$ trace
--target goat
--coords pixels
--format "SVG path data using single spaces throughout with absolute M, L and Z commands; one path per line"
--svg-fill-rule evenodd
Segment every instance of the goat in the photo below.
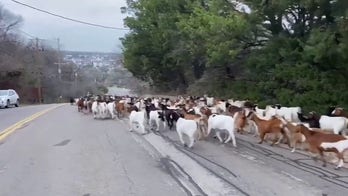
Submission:
M 319 122 L 320 118 L 316 113 L 312 112 L 309 113 L 309 116 L 305 116 L 301 113 L 297 112 L 298 117 L 301 122 L 303 122 L 308 123 L 311 128 L 320 128 L 320 124 Z
M 77 102 L 78 112 L 81 112 L 83 110 L 84 106 L 84 100 L 85 102 L 84 98 L 80 98 Z
M 245 126 L 246 128 L 247 123 L 247 119 L 245 115 L 245 110 L 241 110 L 243 111 L 239 111 L 235 113 L 234 117 L 235 125 L 235 129 L 236 129 L 238 133 L 243 134 L 244 130 Z
M 130 106 L 123 100 L 119 100 L 121 101 L 117 102 L 115 108 L 116 106 L 117 116 L 118 118 L 125 117 L 127 112 L 127 106 Z
M 212 114 L 208 119 L 208 124 L 207 135 L 209 135 L 212 129 L 216 129 L 216 134 L 220 142 L 222 143 L 223 141 L 221 137 L 221 131 L 223 130 L 227 131 L 229 135 L 227 139 L 226 139 L 224 143 L 226 143 L 232 140 L 232 143 L 235 148 L 237 146 L 236 141 L 234 133 L 235 127 L 234 122 L 235 124 L 234 118 L 230 116 L 224 115 L 220 115 Z
M 326 134 L 322 132 L 311 131 L 310 129 L 301 124 L 296 126 L 296 132 L 302 133 L 306 138 L 306 140 L 309 144 L 309 151 L 313 153 L 319 153 L 323 162 L 323 167 L 327 166 L 326 165 L 326 161 L 324 158 L 323 152 L 333 152 L 337 154 L 339 157 L 337 149 L 333 148 L 329 148 L 325 149 L 320 145 L 324 142 L 336 142 L 347 139 L 346 138 L 346 137 L 340 135 L 334 134 Z
M 204 115 L 205 115 L 208 119 L 211 114 L 212 116 L 212 110 L 210 108 L 206 107 L 201 107 L 200 109 L 200 113 Z
M 141 99 L 135 103 L 134 106 L 135 106 L 140 110 L 144 110 L 145 108 L 144 100 L 142 99 Z
M 147 133 L 145 129 L 145 112 L 143 111 L 139 111 L 139 112 L 132 110 L 129 116 L 130 130 L 128 131 L 132 131 L 136 129 L 140 128 L 140 132 L 143 134 L 145 134 Z
M 320 148 L 321 147 L 326 150 L 332 148 L 336 149 L 338 158 L 339 160 L 338 164 L 335 169 L 340 169 L 343 165 L 344 164 L 343 157 L 343 152 L 346 150 L 348 150 L 348 139 L 344 139 L 346 140 L 341 140 L 337 142 L 324 142 L 320 144 Z
M 345 134 L 344 131 L 347 127 L 348 121 L 348 119 L 344 117 L 332 117 L 324 115 L 322 115 L 319 121 L 321 130 L 322 129 L 332 129 L 335 134 Z
M 284 136 L 287 138 L 288 142 L 288 146 L 291 147 L 290 144 L 290 139 L 284 131 L 282 121 L 279 119 L 274 117 L 268 120 L 264 120 L 259 118 L 254 112 L 251 112 L 249 118 L 250 120 L 254 121 L 258 129 L 260 137 L 260 141 L 257 143 L 262 144 L 264 140 L 266 134 L 271 133 L 276 133 L 277 135 L 281 134 L 281 137 L 277 138 L 274 139 L 271 145 L 272 147 L 274 144 L 278 144 Z
M 102 102 L 94 101 L 92 105 L 92 111 L 94 119 L 98 119 L 97 118 L 101 119 L 106 117 L 107 113 L 107 107 L 105 102 Z
M 183 139 L 183 135 L 187 135 L 190 141 L 190 142 L 188 146 L 190 148 L 192 148 L 197 138 L 199 137 L 198 124 L 195 120 L 188 120 L 181 117 L 179 117 L 177 121 L 176 128 L 176 130 L 178 134 L 180 140 L 183 145 L 186 146 L 185 142 Z
M 261 109 L 257 106 L 259 105 L 255 105 L 255 109 L 254 107 L 256 114 L 258 114 L 260 116 L 264 117 L 265 115 L 265 109 Z
M 245 106 L 246 101 L 238 101 L 240 100 L 233 101 L 231 98 L 228 102 L 229 104 L 240 108 Z
M 96 119 L 99 115 L 99 110 L 100 110 L 98 106 L 98 102 L 96 101 L 94 101 L 92 105 L 92 111 L 94 119 Z
M 156 111 L 157 109 L 155 106 L 155 104 L 151 103 L 150 104 L 146 104 L 145 107 L 146 115 L 148 120 L 150 118 L 149 113 L 150 115 L 150 111 Z
M 301 108 L 299 107 L 283 107 L 279 105 L 275 105 L 277 106 L 274 108 L 271 106 L 266 106 L 265 112 L 268 117 L 276 115 L 282 116 L 287 120 L 293 122 L 300 122 L 299 117 L 298 119 L 297 113 L 301 113 Z
M 296 144 L 298 143 L 302 143 L 306 141 L 306 139 L 304 135 L 298 132 L 297 131 L 296 126 L 299 124 L 293 123 L 292 123 L 288 121 L 281 117 L 279 119 L 281 120 L 284 126 L 284 129 L 288 132 L 290 140 L 290 145 L 292 148 L 291 153 L 295 152 L 296 148 Z
M 207 117 L 202 114 L 191 114 L 187 113 L 187 111 L 184 106 L 181 116 L 182 117 L 187 120 L 193 120 L 197 122 L 198 124 L 199 131 L 199 135 L 198 139 L 201 140 L 202 138 L 207 136 L 206 132 L 207 122 Z M 199 112 L 201 111 L 197 108 L 197 109 Z
M 213 106 L 214 102 L 214 97 L 206 97 L 206 103 L 208 104 L 205 104 L 209 107 Z
M 224 101 L 216 101 L 216 103 L 214 107 L 215 107 L 217 111 L 227 112 L 226 111 L 226 109 L 228 105 L 228 102 Z
M 229 112 L 227 113 L 231 114 L 231 116 L 235 116 L 233 115 L 238 112 L 243 111 L 243 108 L 233 105 L 231 105 L 228 103 L 225 104 L 227 105 L 226 112 Z
M 116 109 L 116 105 L 115 102 L 109 102 L 107 105 L 107 107 L 108 111 L 111 116 L 112 119 L 114 119 L 117 113 Z
M 252 109 L 246 108 L 241 111 L 237 112 L 237 116 L 235 118 L 235 126 L 238 132 L 242 134 L 245 132 L 248 133 L 254 133 L 254 135 L 256 135 L 258 131 L 257 132 L 257 127 L 254 121 L 253 121 L 246 117 L 248 116 L 245 114 L 248 114 L 253 111 L 250 110 Z
M 163 111 L 156 110 L 154 111 L 150 111 L 149 116 L 149 125 L 151 126 L 153 121 L 154 123 L 155 121 L 156 127 L 156 131 L 159 131 L 160 127 L 160 123 L 163 124 L 164 124 L 164 120 Z
M 177 122 L 177 121 L 180 116 L 180 114 L 178 113 L 176 108 L 168 108 L 168 106 L 161 104 L 160 106 L 162 110 L 162 112 L 166 121 L 167 121 L 167 124 L 164 125 L 167 125 L 169 128 L 170 131 L 173 127 L 175 122 Z
M 329 106 L 326 111 L 326 116 L 332 116 L 333 111 L 335 110 L 336 106 Z
M 332 111 L 331 115 L 334 116 L 339 116 L 343 117 L 348 118 L 348 113 L 342 108 L 336 108 Z

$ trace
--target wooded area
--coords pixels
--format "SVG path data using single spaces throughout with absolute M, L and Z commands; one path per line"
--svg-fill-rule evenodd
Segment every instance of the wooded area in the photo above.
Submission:
M 74 64 L 64 63 L 61 61 L 62 55 L 59 51 L 44 44 L 41 39 L 32 38 L 28 43 L 21 34 L 20 26 L 23 22 L 20 16 L 16 16 L 0 5 L 0 89 L 15 89 L 20 96 L 21 102 L 34 103 L 39 103 L 39 97 L 41 97 L 41 102 L 50 103 L 60 101 L 66 101 L 71 95 L 73 97 L 86 95 L 87 92 L 96 93 L 106 93 L 107 89 L 100 83 L 96 82 L 96 78 L 103 74 L 99 70 L 92 66 L 86 67 L 82 69 Z M 61 71 L 59 74 L 59 66 Z M 62 99 L 58 98 L 62 95 Z
M 249 99 L 257 102 L 261 105 L 279 103 L 286 106 L 300 106 L 307 110 L 323 111 L 330 105 L 348 106 L 348 0 L 247 0 L 241 1 L 250 8 L 250 13 L 239 9 L 235 1 L 217 0 L 127 0 L 127 6 L 121 10 L 129 15 L 124 22 L 131 30 L 123 40 L 125 66 L 138 78 L 149 81 L 151 85 L 160 91 L 168 91 L 198 95 L 205 93 L 225 98 Z

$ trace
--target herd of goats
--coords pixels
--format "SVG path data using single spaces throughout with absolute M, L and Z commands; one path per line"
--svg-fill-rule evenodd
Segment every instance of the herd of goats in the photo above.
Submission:
M 307 144 L 308 151 L 320 156 L 324 167 L 326 166 L 326 161 L 324 157 L 324 152 L 334 152 L 337 156 L 339 160 L 335 169 L 341 168 L 344 164 L 344 151 L 348 149 L 348 138 L 346 134 L 348 126 L 348 112 L 342 108 L 336 107 L 331 107 L 326 115 L 319 115 L 314 112 L 304 115 L 301 110 L 301 107 L 284 107 L 280 105 L 269 105 L 262 109 L 249 101 L 245 101 L 223 100 L 212 97 L 205 96 L 201 97 L 184 97 L 180 96 L 173 98 L 165 98 L 155 97 L 147 98 L 112 96 L 98 96 L 91 98 L 80 98 L 75 100 L 78 107 L 79 112 L 87 112 L 92 113 L 94 119 L 118 118 L 119 119 L 129 116 L 130 131 L 137 131 L 143 134 L 147 134 L 146 125 L 150 126 L 152 130 L 159 131 L 161 126 L 165 129 L 169 128 L 171 130 L 175 127 L 182 145 L 192 148 L 196 141 L 207 138 L 213 129 L 214 136 L 222 143 L 227 143 L 231 141 L 234 147 L 237 147 L 235 136 L 235 132 L 242 134 L 245 133 L 252 133 L 256 136 L 260 136 L 260 145 L 266 138 L 271 138 L 272 142 L 272 146 L 281 142 L 285 143 L 292 149 L 291 152 L 295 152 L 297 144 Z M 184 140 L 184 135 L 188 138 L 189 142 L 187 145 Z

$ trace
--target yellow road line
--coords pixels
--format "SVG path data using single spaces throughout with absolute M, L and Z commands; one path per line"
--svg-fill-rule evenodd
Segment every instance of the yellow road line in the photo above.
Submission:
M 60 105 L 52 107 L 42 111 L 36 113 L 18 122 L 7 128 L 1 132 L 0 133 L 0 141 L 4 139 L 11 134 L 17 130 L 23 127 L 25 124 L 30 122 L 41 116 L 46 113 L 61 106 L 66 105 L 64 104 L 62 105 Z

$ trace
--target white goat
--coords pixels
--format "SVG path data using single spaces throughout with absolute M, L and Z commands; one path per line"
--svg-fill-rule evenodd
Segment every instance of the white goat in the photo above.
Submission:
M 263 117 L 265 116 L 265 109 L 260 109 L 257 105 L 255 108 L 256 113 L 260 118 L 260 116 Z
M 219 101 L 215 106 L 215 107 L 217 111 L 221 110 L 222 112 L 226 112 L 226 102 L 224 101 Z
M 158 98 L 154 98 L 151 103 L 155 105 L 156 108 L 159 108 L 159 102 L 160 102 Z
M 323 115 L 322 114 L 319 121 L 321 130 L 322 129 L 331 129 L 336 134 L 338 134 L 343 131 L 347 128 L 347 119 L 344 117 L 331 117 Z M 344 132 L 343 134 L 345 134 Z
M 92 104 L 92 109 L 91 107 L 94 119 L 98 118 L 100 114 L 99 115 L 100 112 L 99 111 L 98 102 L 96 101 L 95 100 Z
M 194 107 L 193 107 L 195 114 L 197 114 L 203 116 L 203 115 L 200 110 L 201 107 L 196 106 Z
M 214 97 L 206 97 L 207 106 L 210 107 L 214 105 Z
M 177 122 L 176 125 L 176 130 L 178 134 L 180 140 L 183 145 L 186 146 L 185 142 L 183 139 L 183 135 L 187 135 L 190 141 L 190 142 L 188 146 L 190 148 L 192 148 L 199 135 L 198 131 L 198 123 L 194 120 L 187 120 L 183 118 L 180 117 Z
M 240 107 L 244 107 L 244 105 L 246 101 L 242 101 L 237 100 L 235 101 L 231 102 L 233 103 L 229 103 L 234 106 Z
M 111 116 L 109 113 L 106 102 L 100 102 L 99 105 L 100 103 L 101 118 L 103 119 L 107 118 Z
M 154 121 L 156 124 L 156 131 L 159 131 L 160 127 L 160 124 L 163 124 L 165 126 L 164 118 L 162 112 L 163 111 L 157 110 L 153 111 L 150 111 L 149 116 L 149 125 L 151 126 Z
M 139 110 L 144 110 L 145 108 L 144 100 L 142 99 L 141 99 L 134 104 Z
M 230 116 L 222 115 L 218 115 L 214 114 L 210 116 L 208 120 L 208 126 L 207 135 L 209 135 L 212 129 L 216 129 L 216 134 L 221 143 L 223 142 L 222 138 L 221 137 L 221 131 L 227 131 L 229 135 L 227 139 L 226 139 L 224 143 L 226 143 L 230 141 L 232 138 L 232 143 L 235 148 L 236 146 L 236 142 L 234 133 L 235 127 L 234 118 L 233 118 Z M 238 114 L 236 113 L 234 116 L 235 116 Z
M 92 104 L 92 111 L 94 119 L 98 119 L 97 118 L 101 119 L 106 117 L 107 115 L 107 107 L 105 102 L 100 102 L 94 101 Z
M 301 111 L 302 111 L 300 107 L 280 107 L 280 109 L 276 108 L 272 108 L 271 106 L 266 106 L 265 111 L 265 116 L 268 118 L 277 115 L 284 117 L 287 120 L 293 122 L 300 122 L 299 118 L 298 117 L 297 113 L 301 113 Z
M 320 144 L 321 147 L 325 149 L 331 148 L 335 148 L 338 152 L 338 156 L 339 160 L 338 164 L 335 169 L 338 169 L 342 167 L 344 163 L 343 158 L 343 152 L 346 150 L 348 150 L 348 139 L 344 140 L 343 140 L 336 142 L 331 143 L 327 142 L 324 142 Z
M 140 133 L 145 134 L 147 133 L 145 129 L 145 122 L 146 124 L 145 117 L 145 111 L 140 111 L 138 112 L 133 110 L 130 114 L 129 116 L 130 130 L 128 131 L 139 130 L 140 128 Z
M 115 106 L 116 105 L 115 102 L 111 102 L 107 104 L 107 106 L 108 114 L 112 116 L 111 117 L 113 120 L 116 116 L 117 112 Z

